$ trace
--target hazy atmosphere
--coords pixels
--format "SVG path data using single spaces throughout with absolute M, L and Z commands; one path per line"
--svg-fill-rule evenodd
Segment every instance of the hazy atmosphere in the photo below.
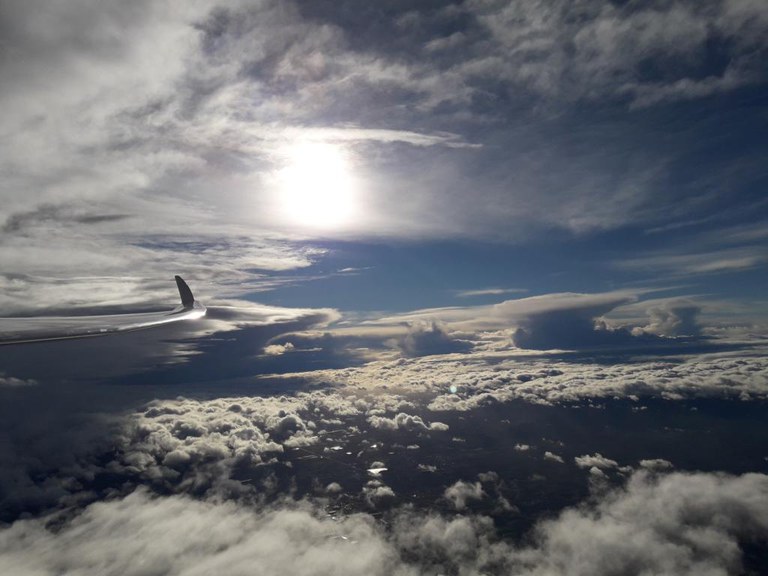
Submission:
M 200 574 L 469 575 L 768 574 L 768 10 L 761 0 L 560 1 L 470 0 L 5 1 L 0 6 L 0 349 L 0 573 L 4 575 L 195 575 Z M 98 337 L 7 344 L 10 325 L 103 321 L 92 316 L 165 313 L 180 301 L 173 275 L 182 275 L 207 314 Z

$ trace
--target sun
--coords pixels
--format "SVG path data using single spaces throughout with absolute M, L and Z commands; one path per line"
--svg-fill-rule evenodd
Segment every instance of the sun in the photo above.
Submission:
M 285 151 L 285 166 L 277 172 L 279 206 L 286 221 L 300 226 L 327 229 L 343 227 L 351 222 L 356 212 L 356 187 L 348 152 L 341 146 L 329 143 L 311 142 L 302 142 L 293 145 Z

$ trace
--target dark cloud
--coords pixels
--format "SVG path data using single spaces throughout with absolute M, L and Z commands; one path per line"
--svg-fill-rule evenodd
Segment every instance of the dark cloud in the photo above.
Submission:
M 29 228 L 36 226 L 48 226 L 53 229 L 58 225 L 94 225 L 115 222 L 132 217 L 127 214 L 115 214 L 80 211 L 67 207 L 51 205 L 40 205 L 32 211 L 10 214 L 1 229 L 0 233 L 24 233 Z
M 471 342 L 454 337 L 447 332 L 445 327 L 436 322 L 426 323 L 421 322 L 409 325 L 407 334 L 397 340 L 397 344 L 404 356 L 413 357 L 461 352 L 469 352 L 473 346 Z
M 524 318 L 512 336 L 514 344 L 520 348 L 543 350 L 550 349 L 580 349 L 610 345 L 626 345 L 635 340 L 630 331 L 622 328 L 612 328 L 597 319 L 620 305 L 631 301 L 626 299 L 611 302 L 582 304 L 577 301 L 571 308 L 563 306 L 558 309 L 533 312 Z

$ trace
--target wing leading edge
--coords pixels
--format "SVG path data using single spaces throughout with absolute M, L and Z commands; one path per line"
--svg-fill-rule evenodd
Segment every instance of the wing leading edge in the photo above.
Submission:
M 206 313 L 206 307 L 195 299 L 192 292 L 184 280 L 178 274 L 175 278 L 181 301 L 181 304 L 172 310 L 164 312 L 91 316 L 70 316 L 23 318 L 0 318 L 0 345 L 19 344 L 67 339 L 103 336 L 116 333 L 142 329 L 184 320 L 202 318 Z

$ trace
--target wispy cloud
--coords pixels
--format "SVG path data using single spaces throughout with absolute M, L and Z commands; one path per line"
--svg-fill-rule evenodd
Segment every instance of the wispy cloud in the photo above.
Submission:
M 464 298 L 468 298 L 482 296 L 487 296 L 504 295 L 518 293 L 524 293 L 528 290 L 517 288 L 496 288 L 492 287 L 492 288 L 465 290 L 456 291 L 455 293 L 457 297 Z
M 760 81 L 762 77 L 755 54 L 766 48 L 761 37 L 768 28 L 768 23 L 757 2 L 718 2 L 705 6 L 694 3 L 652 4 L 641 7 L 633 5 L 620 6 L 596 2 L 579 3 L 556 2 L 545 5 L 479 1 L 469 3 L 467 8 L 491 34 L 492 41 L 505 51 L 478 54 L 462 65 L 466 74 L 477 76 L 495 74 L 517 85 L 550 97 L 566 99 L 599 99 L 628 97 L 633 107 L 643 107 L 666 101 L 698 98 Z M 731 60 L 720 69 L 702 74 L 699 64 L 711 43 L 728 44 L 731 52 Z M 644 63 L 652 59 L 658 64 L 653 72 L 641 71 Z
M 684 253 L 675 253 L 665 252 L 633 258 L 624 259 L 615 263 L 616 267 L 632 270 L 663 272 L 673 277 L 691 276 L 732 272 L 747 270 L 763 266 L 768 260 L 763 246 L 747 246 L 749 247 L 731 248 L 708 252 L 700 251 Z

